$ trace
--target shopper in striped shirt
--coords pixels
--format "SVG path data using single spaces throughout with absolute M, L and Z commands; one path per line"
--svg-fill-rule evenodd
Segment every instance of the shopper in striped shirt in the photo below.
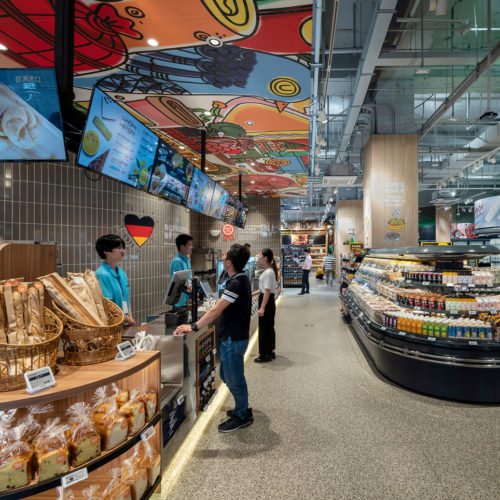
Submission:
M 324 258 L 322 268 L 325 274 L 326 284 L 328 287 L 329 283 L 332 288 L 333 286 L 334 278 L 334 274 L 335 258 L 334 258 L 331 250 L 329 250 L 328 255 Z

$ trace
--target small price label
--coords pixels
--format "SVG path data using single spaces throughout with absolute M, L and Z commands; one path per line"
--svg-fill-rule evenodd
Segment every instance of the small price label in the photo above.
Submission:
M 181 405 L 184 401 L 185 400 L 185 396 L 184 395 L 180 395 L 177 399 L 176 401 L 177 405 Z
M 475 288 L 476 285 L 474 284 L 469 284 L 469 286 L 468 284 L 469 288 Z
M 386 326 L 382 326 L 381 329 L 382 331 L 386 331 L 387 329 L 387 327 Z
M 454 285 L 453 283 L 446 283 L 446 286 L 451 287 L 455 286 Z
M 407 284 L 411 284 L 413 282 L 411 280 L 407 279 L 406 282 Z
M 215 348 L 213 349 L 212 350 L 212 355 L 214 355 L 215 356 L 217 352 L 217 349 Z
M 491 283 L 487 283 L 486 286 L 492 288 L 493 286 L 493 284 Z
M 496 315 L 498 311 L 496 310 L 492 310 L 491 309 L 490 314 L 495 315 Z
M 81 277 L 75 276 L 72 279 L 75 284 L 85 284 L 85 280 Z
M 154 427 L 152 426 L 151 426 L 143 432 L 140 437 L 141 437 L 141 440 L 145 442 L 149 440 L 152 436 L 154 436 L 156 432 Z
M 434 342 L 436 341 L 436 337 L 428 337 L 428 339 L 427 337 L 428 341 Z
M 135 355 L 135 350 L 130 341 L 126 341 L 122 343 L 117 345 L 118 352 L 119 352 L 115 359 L 120 360 L 125 360 Z
M 398 331 L 398 334 L 401 336 L 406 336 L 406 332 L 402 331 Z
M 420 311 L 423 309 L 419 306 L 415 306 L 414 308 L 415 309 L 413 310 Z
M 476 312 L 471 310 L 470 312 L 469 310 L 469 315 L 475 315 L 476 313 Z
M 470 346 L 471 345 L 477 345 L 477 341 L 472 341 L 474 340 L 468 342 Z
M 27 392 L 33 394 L 48 388 L 55 385 L 55 380 L 52 371 L 50 367 L 44 367 L 25 373 L 24 376 L 26 383 L 26 388 Z
M 87 468 L 83 468 L 72 473 L 64 476 L 61 479 L 61 487 L 66 488 L 88 478 L 88 473 Z
M 458 311 L 454 310 L 448 311 L 451 313 L 449 314 L 454 314 L 454 315 L 458 314 Z
M 422 284 L 424 286 L 429 286 L 430 284 L 430 282 L 428 281 L 423 281 Z
M 208 355 L 205 357 L 205 361 L 208 363 L 210 360 L 210 355 Z

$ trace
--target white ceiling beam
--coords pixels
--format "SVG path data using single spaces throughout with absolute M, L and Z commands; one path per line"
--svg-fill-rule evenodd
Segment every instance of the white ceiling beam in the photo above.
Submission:
M 475 51 L 428 51 L 424 53 L 425 66 L 461 66 L 476 65 L 478 60 L 478 56 Z M 400 52 L 389 52 L 381 54 L 376 64 L 376 67 L 418 67 L 421 63 L 421 52 L 409 51 L 402 51 Z M 486 55 L 483 50 L 479 57 Z

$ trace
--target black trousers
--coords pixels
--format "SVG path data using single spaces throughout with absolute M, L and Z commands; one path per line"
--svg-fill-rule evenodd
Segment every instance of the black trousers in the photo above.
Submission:
M 303 268 L 302 273 L 302 286 L 301 293 L 304 293 L 309 292 L 309 278 L 310 270 L 304 270 Z
M 258 334 L 259 346 L 259 356 L 271 356 L 272 352 L 275 348 L 275 329 L 274 329 L 276 305 L 275 304 L 274 294 L 271 294 L 265 308 L 264 316 L 259 316 L 259 330 Z M 260 309 L 264 295 L 260 292 L 258 301 Z

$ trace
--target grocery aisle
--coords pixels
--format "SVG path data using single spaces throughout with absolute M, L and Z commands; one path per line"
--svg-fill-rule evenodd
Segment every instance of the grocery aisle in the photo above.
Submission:
M 248 428 L 229 434 L 218 433 L 217 426 L 224 418 L 224 411 L 232 407 L 232 397 L 228 398 L 200 441 L 197 448 L 168 495 L 168 499 L 284 499 L 401 498 L 407 496 L 414 499 L 437 498 L 497 498 L 500 485 L 500 408 L 457 403 L 428 398 L 397 387 L 374 374 L 349 330 L 340 317 L 337 292 L 320 283 L 311 288 L 311 294 L 298 297 L 296 289 L 286 289 L 277 312 L 277 358 L 273 363 L 257 364 L 250 358 L 246 366 L 251 405 L 254 409 L 255 423 Z

